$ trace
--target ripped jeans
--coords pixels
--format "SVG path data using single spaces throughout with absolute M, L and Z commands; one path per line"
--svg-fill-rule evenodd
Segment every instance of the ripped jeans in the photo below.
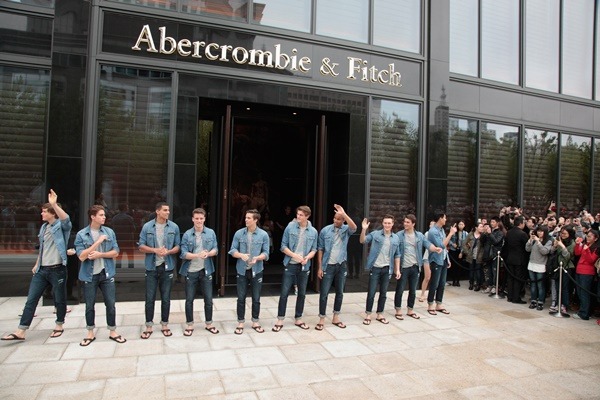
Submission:
M 170 303 L 171 289 L 173 280 L 174 270 L 166 271 L 164 262 L 162 265 L 156 267 L 156 270 L 146 270 L 145 276 L 146 290 L 145 308 L 146 326 L 152 326 L 153 324 L 154 313 L 157 288 L 159 288 L 161 296 L 161 325 L 165 325 L 168 324 L 170 309 Z
M 252 315 L 252 322 L 259 322 L 260 306 L 260 298 L 263 279 L 263 273 L 262 271 L 252 276 L 252 270 L 250 269 L 243 275 L 237 274 L 237 316 L 239 324 L 245 322 L 245 307 L 248 285 L 251 285 L 252 305 L 251 309 Z
M 19 325 L 19 329 L 28 329 L 34 317 L 35 311 L 41 297 L 48 286 L 52 286 L 52 292 L 57 312 L 56 324 L 61 326 L 64 322 L 66 313 L 66 290 L 67 270 L 66 266 L 61 265 L 50 267 L 40 267 L 38 271 L 32 277 L 26 302 Z
M 116 309 L 115 305 L 116 299 L 115 292 L 116 294 L 114 277 L 109 279 L 104 269 L 98 274 L 93 275 L 91 282 L 83 282 L 84 288 L 84 295 L 86 306 L 85 316 L 87 329 L 92 331 L 95 327 L 95 307 L 97 290 L 99 287 L 103 295 L 106 311 L 107 330 L 116 330 Z

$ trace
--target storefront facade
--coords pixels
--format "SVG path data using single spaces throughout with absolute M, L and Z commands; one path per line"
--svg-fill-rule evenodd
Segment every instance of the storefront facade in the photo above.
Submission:
M 264 281 L 277 285 L 280 275 L 279 238 L 288 220 L 284 208 L 307 204 L 313 209 L 312 222 L 319 229 L 331 221 L 333 204 L 342 204 L 357 223 L 367 216 L 375 228 L 383 214 L 390 212 L 399 218 L 410 212 L 417 214 L 421 229 L 434 209 L 444 208 L 452 219 L 463 218 L 470 222 L 491 215 L 504 205 L 521 205 L 535 214 L 556 198 L 567 213 L 598 204 L 600 168 L 595 165 L 596 137 L 600 122 L 593 70 L 589 76 L 589 96 L 559 77 L 559 89 L 527 87 L 524 52 L 518 56 L 516 82 L 488 67 L 485 18 L 479 20 L 475 74 L 468 69 L 470 57 L 452 58 L 454 32 L 452 18 L 461 18 L 461 6 L 471 1 L 277 1 L 110 1 L 34 0 L 0 3 L 2 103 L 2 240 L 2 273 L 27 271 L 34 258 L 40 205 L 52 187 L 74 220 L 74 232 L 86 225 L 85 213 L 90 204 L 104 204 L 122 247 L 121 276 L 133 282 L 143 278 L 142 260 L 134 245 L 142 223 L 150 217 L 157 201 L 168 201 L 172 218 L 183 231 L 191 227 L 191 209 L 203 206 L 208 212 L 207 225 L 215 229 L 219 238 L 217 286 L 223 295 L 235 284 L 233 261 L 226 255 L 234 232 L 242 226 L 245 209 L 256 208 L 266 217 L 261 223 L 273 236 L 272 272 Z M 361 271 L 363 249 L 355 236 L 351 242 L 349 290 L 365 290 L 367 280 Z M 484 18 L 492 5 L 475 0 Z M 528 1 L 514 1 L 519 12 L 525 13 Z

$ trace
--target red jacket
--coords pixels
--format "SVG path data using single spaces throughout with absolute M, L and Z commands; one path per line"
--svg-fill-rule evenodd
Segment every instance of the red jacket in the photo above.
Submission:
M 596 275 L 596 269 L 594 265 L 596 260 L 598 259 L 598 255 L 594 252 L 592 253 L 589 248 L 584 248 L 583 243 L 581 244 L 576 244 L 574 251 L 575 255 L 580 256 L 576 269 L 576 274 L 589 275 Z

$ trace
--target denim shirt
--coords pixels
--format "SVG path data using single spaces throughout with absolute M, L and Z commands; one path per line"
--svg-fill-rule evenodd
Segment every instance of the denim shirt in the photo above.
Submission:
M 238 230 L 234 235 L 230 251 L 227 253 L 233 256 L 236 251 L 245 254 L 250 254 L 251 257 L 256 257 L 265 254 L 265 262 L 269 259 L 270 240 L 267 232 L 259 227 L 258 226 L 252 234 L 252 249 L 248 250 L 248 241 L 247 236 L 248 232 L 248 228 L 246 227 Z M 236 272 L 240 275 L 245 275 L 247 263 L 238 257 L 236 264 Z M 252 267 L 252 273 L 253 277 L 258 273 L 263 272 L 263 260 L 258 260 Z
M 428 257 L 429 263 L 434 263 L 438 265 L 443 265 L 448 253 L 446 247 L 443 242 L 446 237 L 443 227 L 439 228 L 437 225 L 433 225 L 428 232 L 428 238 L 431 243 L 435 246 L 443 249 L 440 254 L 434 252 L 430 252 Z
M 367 270 L 371 270 L 373 267 L 383 245 L 385 239 L 385 235 L 383 229 L 368 233 L 365 238 L 365 243 L 372 243 L 365 268 Z M 400 259 L 399 244 L 400 241 L 398 235 L 391 233 L 390 242 L 390 250 L 389 257 L 390 259 L 389 274 L 393 273 L 395 259 Z
M 180 244 L 180 233 L 178 225 L 171 221 L 167 220 L 164 230 L 164 238 L 165 248 L 168 250 L 172 249 Z M 156 219 L 154 219 L 143 225 L 140 235 L 139 242 L 139 246 L 143 245 L 154 248 L 156 247 Z M 156 270 L 155 261 L 156 255 L 153 253 L 145 253 L 145 269 L 151 271 Z M 174 269 L 177 263 L 175 254 L 170 254 L 165 257 L 165 270 L 170 271 Z
M 187 260 L 186 257 L 187 253 L 193 253 L 196 241 L 196 235 L 195 228 L 191 228 L 185 232 L 181 241 L 181 250 L 180 257 L 183 261 L 180 272 L 180 275 L 187 276 L 191 260 Z M 208 252 L 215 250 L 218 252 L 218 241 L 215 233 L 211 228 L 204 227 L 201 233 L 202 243 L 202 248 Z M 204 261 L 204 266 L 206 275 L 211 275 L 215 270 L 213 261 L 213 257 L 207 257 Z
M 420 232 L 415 230 L 414 233 L 415 236 L 416 254 L 417 261 L 420 268 L 423 264 L 423 250 L 428 250 L 432 243 Z M 403 256 L 405 247 L 405 231 L 403 230 L 396 234 L 399 239 L 399 247 L 400 259 Z M 402 267 L 402 260 L 401 265 Z
M 293 252 L 295 250 L 299 240 L 300 234 L 300 226 L 295 220 L 286 227 L 282 238 L 281 249 L 282 253 L 287 248 Z M 316 230 L 309 222 L 304 233 L 305 237 L 304 244 L 304 248 L 301 253 L 305 256 L 311 252 L 316 251 L 317 247 L 318 232 Z M 309 271 L 312 260 L 308 260 L 306 264 L 302 267 L 302 271 Z M 291 259 L 291 257 L 285 254 L 283 262 L 284 266 L 288 266 Z
M 50 227 L 54 242 L 61 257 L 63 266 L 67 266 L 67 245 L 72 227 L 72 224 L 68 215 L 67 218 L 63 220 L 57 219 Z M 38 235 L 40 246 L 39 255 L 38 257 L 40 261 L 36 270 L 37 273 L 41 265 L 41 257 L 43 250 L 44 233 L 48 223 L 46 222 L 41 227 Z
M 102 225 L 99 230 L 99 235 L 106 235 L 107 239 L 101 243 L 97 249 L 100 252 L 108 252 L 112 250 L 120 251 L 116 238 L 115 232 L 112 229 Z M 90 227 L 89 225 L 77 233 L 75 240 L 75 248 L 78 256 L 86 249 L 92 246 L 95 242 L 91 234 Z M 94 260 L 87 259 L 81 262 L 78 279 L 81 281 L 88 282 L 92 282 L 93 274 Z M 104 266 L 107 279 L 113 278 L 116 272 L 115 258 L 104 258 Z
M 330 224 L 322 229 L 318 237 L 317 248 L 318 251 L 323 251 L 321 270 L 326 271 L 326 270 L 333 246 L 333 242 L 335 238 L 335 234 L 334 232 L 335 228 L 333 224 Z M 356 229 L 351 229 L 347 224 L 343 224 L 340 228 L 340 236 L 342 243 L 339 256 L 341 260 L 347 261 L 347 247 L 348 241 L 351 235 L 356 232 Z

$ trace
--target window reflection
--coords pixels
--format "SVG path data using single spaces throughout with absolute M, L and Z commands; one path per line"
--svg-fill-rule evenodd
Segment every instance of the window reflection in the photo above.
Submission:
M 589 206 L 591 206 L 590 212 L 593 212 L 595 216 L 595 214 L 600 213 L 600 140 L 594 138 L 594 162 L 593 181 L 594 185 L 593 198 L 593 203 Z
M 0 236 L 0 248 L 10 253 L 23 252 L 32 253 L 31 265 L 35 261 L 34 246 L 37 242 L 37 235 L 41 223 L 39 206 L 47 201 L 46 187 L 44 180 L 44 145 L 45 139 L 47 98 L 49 89 L 50 75 L 48 71 L 31 69 L 6 67 L 0 66 L 0 144 Z M 14 262 L 14 258 L 9 260 L 4 261 Z
M 531 129 L 526 129 L 525 133 L 524 162 L 524 167 L 523 210 L 526 215 L 545 216 L 548 206 L 552 200 L 556 199 L 556 187 L 558 143 L 558 133 L 554 132 Z
M 317 0 L 317 12 L 316 33 L 320 35 L 329 36 L 358 42 L 367 43 L 368 37 L 369 0 Z
M 525 42 L 526 50 L 525 54 L 526 86 L 549 91 L 558 92 L 559 64 L 558 66 L 559 56 L 560 0 L 526 0 L 526 35 Z
M 501 208 L 507 205 L 516 205 L 517 199 L 518 166 L 519 131 L 518 127 L 481 122 L 480 150 L 479 205 L 479 215 L 489 217 L 497 214 Z
M 418 159 L 419 135 L 419 105 L 373 99 L 371 114 L 372 118 L 370 196 L 370 210 L 369 215 L 372 221 L 380 220 L 383 215 L 391 212 L 395 215 L 404 215 L 408 213 L 415 213 Z
M 519 0 L 482 0 L 481 17 L 481 35 L 482 45 L 481 63 L 482 69 L 480 77 L 513 84 L 519 84 Z
M 562 93 L 575 96 L 587 98 L 591 98 L 592 90 L 591 80 L 592 76 L 594 17 L 594 0 L 564 0 L 563 5 L 562 69 Z
M 373 44 L 396 49 L 419 53 L 421 49 L 420 43 L 421 31 L 421 0 L 374 0 L 374 7 L 373 38 Z
M 107 209 L 107 225 L 123 205 L 127 205 L 138 230 L 153 211 L 157 201 L 166 201 L 168 135 L 169 131 L 171 97 L 170 92 L 171 78 L 170 73 L 109 66 L 102 66 L 99 95 L 96 180 L 96 203 L 104 205 Z
M 52 19 L 32 16 L 22 15 L 0 11 L 0 48 L 0 52 L 31 55 L 45 57 L 50 57 L 50 53 L 52 36 Z
M 478 0 L 450 0 L 450 71 L 453 72 L 473 76 L 478 76 L 478 32 L 479 28 L 478 21 Z
M 557 204 L 561 215 L 573 215 L 577 214 L 585 207 L 589 207 L 588 195 L 590 184 L 590 170 L 591 140 L 590 138 L 567 134 L 561 134 L 560 141 L 561 146 L 560 163 L 560 198 Z
M 162 9 L 175 10 L 177 9 L 177 0 L 108 0 L 112 1 L 130 4 L 138 5 L 146 7 L 150 7 Z
M 195 14 L 209 14 L 213 16 L 240 21 L 247 21 L 248 13 L 248 0 L 181 0 L 182 8 L 181 8 L 183 12 Z
M 255 0 L 253 4 L 253 21 L 258 24 L 305 32 L 310 32 L 312 9 L 312 0 Z
M 54 5 L 55 1 L 53 0 L 8 0 L 9 2 L 23 4 L 37 6 L 47 8 L 54 8 Z
M 450 118 L 449 122 L 448 139 L 448 161 L 447 165 L 448 187 L 447 202 L 446 211 L 449 221 L 453 221 L 464 220 L 468 228 L 474 226 L 474 204 L 476 192 L 477 152 L 477 121 L 464 119 Z

